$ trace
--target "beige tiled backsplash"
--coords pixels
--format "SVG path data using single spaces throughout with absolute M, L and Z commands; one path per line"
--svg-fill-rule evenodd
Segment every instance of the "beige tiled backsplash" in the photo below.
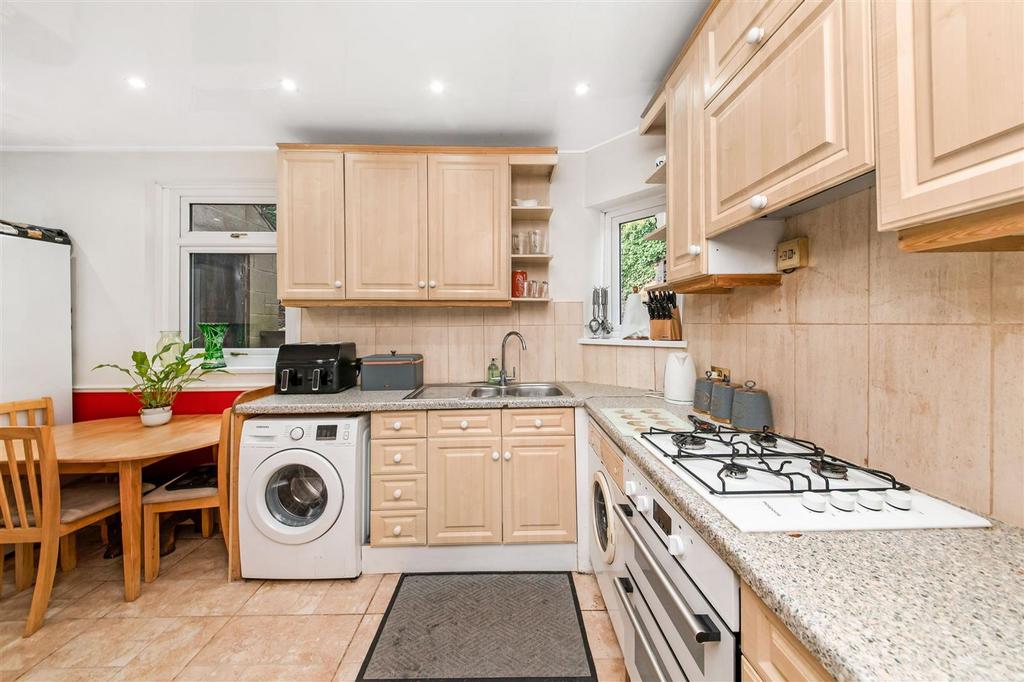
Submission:
M 777 430 L 817 441 L 839 456 L 890 471 L 910 485 L 1016 525 L 1024 525 L 1024 253 L 971 253 L 907 254 L 898 250 L 896 235 L 876 232 L 874 190 L 868 190 L 787 220 L 787 237 L 809 236 L 810 266 L 783 277 L 782 287 L 739 289 L 729 296 L 688 296 L 685 305 L 684 337 L 700 371 L 712 362 L 730 368 L 736 381 L 752 379 L 771 394 Z
M 1024 520 L 1024 254 L 905 254 L 898 250 L 895 235 L 876 232 L 874 190 L 867 190 L 787 220 L 787 235 L 810 237 L 810 266 L 785 276 L 781 287 L 739 289 L 727 296 L 687 296 L 683 333 L 700 372 L 712 363 L 730 368 L 736 381 L 752 379 L 771 394 L 777 430 L 817 441 L 841 457 L 886 469 L 911 485 L 1019 526 Z M 423 353 L 426 382 L 483 380 L 489 359 L 499 355 L 502 335 L 517 328 L 528 341 L 527 352 L 510 342 L 507 360 L 525 380 L 585 381 L 661 390 L 667 349 L 577 345 L 584 333 L 582 301 L 559 301 L 549 305 L 517 304 L 508 309 L 306 309 L 302 319 L 303 340 L 354 340 L 361 355 L 392 350 Z

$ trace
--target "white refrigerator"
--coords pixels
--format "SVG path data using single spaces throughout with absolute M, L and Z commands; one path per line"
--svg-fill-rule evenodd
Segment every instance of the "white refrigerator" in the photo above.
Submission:
M 0 222 L 0 403 L 48 396 L 53 399 L 56 424 L 71 423 L 72 417 L 71 242 L 63 232 L 10 223 Z

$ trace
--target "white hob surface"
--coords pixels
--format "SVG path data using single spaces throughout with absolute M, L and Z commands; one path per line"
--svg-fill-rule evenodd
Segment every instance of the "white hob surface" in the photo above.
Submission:
M 698 456 L 689 456 L 673 459 L 664 454 L 679 452 L 670 433 L 638 434 L 634 437 L 743 532 L 773 532 L 987 527 L 991 525 L 986 519 L 914 490 L 894 489 L 892 478 L 883 473 L 850 467 L 844 479 L 824 478 L 812 468 L 812 458 L 786 457 L 785 453 L 812 455 L 814 448 L 780 439 L 766 458 L 753 455 L 711 459 Z M 743 453 L 761 451 L 749 434 L 730 433 L 723 435 L 728 444 L 707 439 L 702 449 L 689 451 L 695 455 L 729 455 L 735 448 Z M 731 462 L 745 468 L 740 479 L 726 475 L 722 467 Z M 765 470 L 768 466 L 777 471 L 781 470 L 791 476 L 780 476 Z M 693 431 L 693 426 L 688 423 L 683 431 Z M 734 494 L 715 494 L 725 490 Z

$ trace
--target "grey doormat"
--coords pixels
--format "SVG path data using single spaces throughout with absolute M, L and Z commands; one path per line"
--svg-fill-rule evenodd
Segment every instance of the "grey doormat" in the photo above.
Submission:
M 596 677 L 571 574 L 563 573 L 453 573 L 444 574 L 403 574 L 360 671 L 358 680 L 539 680 L 594 681 Z

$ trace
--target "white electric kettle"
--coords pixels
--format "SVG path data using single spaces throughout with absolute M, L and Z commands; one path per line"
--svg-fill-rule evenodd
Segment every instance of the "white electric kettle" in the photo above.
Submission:
M 696 374 L 694 363 L 690 355 L 684 352 L 670 354 L 666 361 L 664 380 L 664 398 L 666 402 L 677 404 L 692 404 L 694 397 Z

